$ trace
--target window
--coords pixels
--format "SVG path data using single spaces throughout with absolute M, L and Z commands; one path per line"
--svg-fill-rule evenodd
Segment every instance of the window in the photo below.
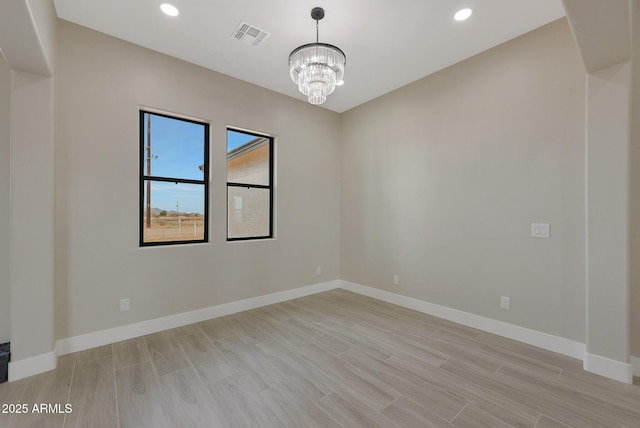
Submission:
M 159 114 L 140 111 L 140 246 L 208 242 L 208 237 L 209 124 Z
M 236 240 L 273 238 L 273 138 L 268 136 L 228 128 L 227 133 L 227 237 L 229 241 Z

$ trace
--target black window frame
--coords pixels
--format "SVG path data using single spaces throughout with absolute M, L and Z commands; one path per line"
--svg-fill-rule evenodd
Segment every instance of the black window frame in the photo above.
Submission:
M 174 245 L 195 244 L 200 244 L 209 242 L 209 169 L 210 124 L 206 122 L 186 118 L 169 114 L 161 113 L 155 111 L 140 109 L 139 114 L 140 143 L 139 146 L 139 178 L 139 247 L 145 247 Z M 145 205 L 145 183 L 158 182 L 163 182 L 191 184 L 203 185 L 204 193 L 204 235 L 202 240 L 186 240 L 164 241 L 144 242 L 144 231 L 145 223 L 144 219 Z M 145 114 L 153 115 L 200 125 L 204 126 L 204 154 L 204 162 L 202 167 L 203 175 L 203 179 L 201 180 L 159 176 L 145 175 L 145 163 L 146 159 L 145 154 Z
M 228 155 L 228 132 L 230 131 L 267 139 L 269 140 L 269 185 L 253 184 L 232 182 L 228 181 L 228 158 L 227 161 L 227 187 L 226 185 L 227 193 L 227 217 L 226 232 L 227 242 L 254 240 L 274 239 L 274 189 L 274 150 L 275 138 L 270 135 L 252 131 L 248 131 L 244 129 L 227 126 L 226 133 L 227 139 L 226 143 L 227 145 L 226 150 Z M 229 233 L 229 187 L 257 188 L 269 190 L 269 234 L 265 236 L 254 236 L 230 238 Z

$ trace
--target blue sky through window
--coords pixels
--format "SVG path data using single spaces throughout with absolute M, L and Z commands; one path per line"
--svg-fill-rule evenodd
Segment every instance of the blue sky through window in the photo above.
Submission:
M 143 126 L 144 138 L 144 174 L 153 176 L 202 180 L 204 173 L 199 168 L 204 162 L 205 125 L 162 116 L 145 114 Z M 167 211 L 178 211 L 182 213 L 195 213 L 204 214 L 204 186 L 184 183 L 151 182 L 151 207 Z M 148 116 L 152 117 L 150 122 L 151 145 L 151 168 L 147 172 L 148 140 Z
M 229 130 L 227 132 L 227 152 L 230 152 L 240 146 L 250 141 L 255 140 L 256 136 L 237 131 Z
M 145 170 L 146 175 L 202 180 L 204 173 L 198 169 L 204 162 L 204 125 L 161 116 L 151 115 L 151 172 Z M 147 121 L 145 120 L 144 138 L 145 148 L 147 147 Z

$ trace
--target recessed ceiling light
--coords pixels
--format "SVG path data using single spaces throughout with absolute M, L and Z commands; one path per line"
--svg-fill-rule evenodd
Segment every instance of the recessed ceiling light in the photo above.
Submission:
M 160 6 L 161 9 L 166 15 L 174 17 L 179 15 L 179 11 L 174 5 L 167 3 L 162 3 Z
M 468 8 L 465 8 L 460 10 L 454 15 L 454 19 L 457 21 L 463 21 L 467 19 L 471 16 L 472 12 L 472 10 Z

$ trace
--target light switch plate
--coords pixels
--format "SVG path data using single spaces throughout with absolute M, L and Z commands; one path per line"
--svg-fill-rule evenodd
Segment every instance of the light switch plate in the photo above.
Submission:
M 534 238 L 538 238 L 549 239 L 550 237 L 550 224 L 546 223 L 532 223 L 531 226 L 531 237 Z
M 510 310 L 510 297 L 506 296 L 501 296 L 500 306 L 501 308 L 506 310 Z

